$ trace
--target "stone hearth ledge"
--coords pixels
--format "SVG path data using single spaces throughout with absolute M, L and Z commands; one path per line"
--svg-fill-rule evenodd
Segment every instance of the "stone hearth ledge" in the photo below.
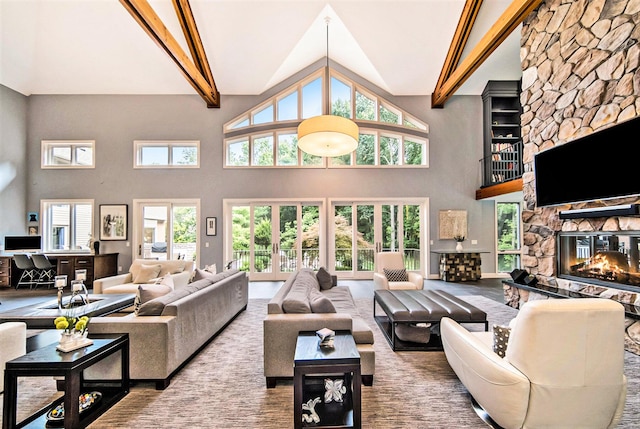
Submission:
M 581 287 L 579 283 L 562 279 L 556 279 L 558 284 L 566 287 L 556 287 L 545 285 L 539 285 L 531 286 L 510 281 L 503 281 L 503 286 L 504 300 L 505 304 L 518 310 L 525 302 L 544 299 L 561 299 L 566 298 L 571 299 L 575 299 L 590 297 L 599 297 L 605 299 L 612 299 L 621 303 L 625 309 L 625 350 L 640 356 L 640 308 L 633 304 L 623 302 L 610 295 L 613 289 L 583 284 L 579 291 L 574 289 Z M 621 293 L 628 294 L 628 292 L 620 291 Z M 589 293 L 598 291 L 601 293 Z

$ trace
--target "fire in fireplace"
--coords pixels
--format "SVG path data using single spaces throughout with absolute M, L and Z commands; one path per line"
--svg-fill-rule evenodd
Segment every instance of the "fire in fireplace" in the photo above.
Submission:
M 636 291 L 640 291 L 640 232 L 627 233 L 622 231 L 613 233 L 563 233 L 559 234 L 558 268 L 558 277 L 583 281 L 610 287 Z

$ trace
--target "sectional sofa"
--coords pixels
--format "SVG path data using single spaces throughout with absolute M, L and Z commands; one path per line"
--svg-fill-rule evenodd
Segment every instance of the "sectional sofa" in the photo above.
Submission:
M 91 334 L 128 333 L 130 341 L 130 375 L 132 380 L 154 381 L 158 390 L 168 387 L 172 376 L 242 312 L 248 305 L 248 278 L 245 272 L 236 270 L 229 270 L 197 280 L 185 286 L 178 286 L 173 291 L 150 300 L 141 304 L 138 311 L 119 316 L 93 317 L 88 328 Z M 92 380 L 107 380 L 116 378 L 120 375 L 119 354 L 115 354 L 100 363 L 85 370 L 85 377 Z
M 349 287 L 345 286 L 336 286 L 336 277 L 323 278 L 320 271 L 316 273 L 309 269 L 300 269 L 291 275 L 268 304 L 267 315 L 263 322 L 264 372 L 267 388 L 274 388 L 279 378 L 293 378 L 293 362 L 298 332 L 303 331 L 315 331 L 325 328 L 351 331 L 357 346 L 361 360 L 361 371 L 363 384 L 372 385 L 375 371 L 374 335 L 368 324 L 359 314 Z

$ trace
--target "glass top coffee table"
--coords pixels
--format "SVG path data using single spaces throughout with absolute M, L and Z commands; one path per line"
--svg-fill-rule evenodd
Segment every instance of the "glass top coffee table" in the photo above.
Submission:
M 63 315 L 67 309 L 59 310 L 58 307 L 57 299 L 52 299 L 36 304 L 17 308 L 0 313 L 0 323 L 10 321 L 21 321 L 26 323 L 28 329 L 49 329 L 53 328 L 53 320 L 57 317 Z M 123 310 L 133 305 L 136 294 L 89 294 L 89 304 L 73 307 L 73 314 L 78 317 L 85 315 L 91 317 L 102 316 Z M 65 301 L 69 296 L 65 296 Z
M 349 331 L 336 331 L 333 348 L 324 348 L 319 346 L 319 339 L 315 332 L 303 331 L 298 334 L 294 359 L 294 428 L 312 427 L 317 428 L 361 428 L 361 375 L 360 356 L 353 337 Z

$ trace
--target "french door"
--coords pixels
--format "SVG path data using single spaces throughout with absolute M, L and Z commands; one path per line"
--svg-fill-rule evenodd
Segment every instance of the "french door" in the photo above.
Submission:
M 235 261 L 235 265 L 240 269 L 248 272 L 250 280 L 284 280 L 292 272 L 302 267 L 317 269 L 324 264 L 325 244 L 323 231 L 326 224 L 324 220 L 324 203 L 320 200 L 224 200 L 225 224 L 225 261 Z
M 403 253 L 407 270 L 420 272 L 425 275 L 427 259 L 425 248 L 427 240 L 427 226 L 428 200 L 420 199 L 343 201 L 334 199 L 330 203 L 331 219 L 329 231 L 329 257 L 330 268 L 343 278 L 370 279 L 375 269 L 377 252 L 396 251 Z
M 184 199 L 170 200 L 164 199 L 160 200 L 133 200 L 133 233 L 134 259 L 155 259 L 159 260 L 182 259 L 195 261 L 198 267 L 199 245 L 199 232 L 200 204 L 199 200 Z

